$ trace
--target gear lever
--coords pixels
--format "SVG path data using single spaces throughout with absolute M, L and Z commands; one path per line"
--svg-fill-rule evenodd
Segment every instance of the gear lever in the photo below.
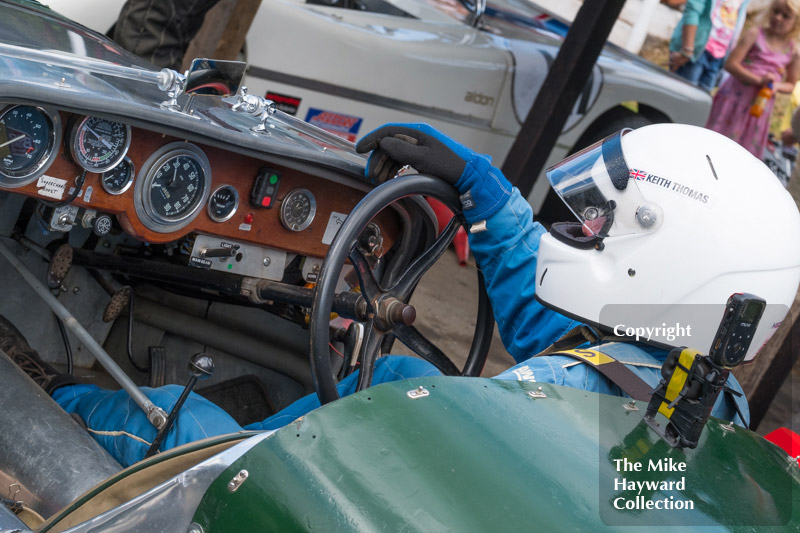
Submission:
M 213 374 L 214 370 L 214 362 L 208 354 L 200 352 L 191 357 L 188 367 L 191 373 L 191 377 L 174 406 L 170 412 L 163 427 L 158 432 L 150 447 L 143 458 L 148 458 L 156 453 L 163 439 L 169 431 L 178 413 L 196 384 L 198 380 L 205 380 Z

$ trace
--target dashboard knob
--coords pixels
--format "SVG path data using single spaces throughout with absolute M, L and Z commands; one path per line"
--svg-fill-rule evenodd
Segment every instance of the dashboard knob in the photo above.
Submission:
M 113 224 L 112 220 L 110 216 L 106 214 L 102 214 L 95 218 L 92 226 L 92 230 L 95 235 L 102 237 L 108 234 L 111 229 Z

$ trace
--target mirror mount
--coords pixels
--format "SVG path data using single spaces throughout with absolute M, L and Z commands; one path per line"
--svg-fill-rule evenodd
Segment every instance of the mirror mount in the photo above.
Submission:
M 178 72 L 171 69 L 163 68 L 159 74 L 158 88 L 167 93 L 169 99 L 160 103 L 160 108 L 175 111 L 180 111 L 180 106 L 177 101 L 178 97 L 183 94 L 186 81 L 186 77 Z
M 277 123 L 294 130 L 315 140 L 322 144 L 324 149 L 331 147 L 344 151 L 366 161 L 366 157 L 355 153 L 355 144 L 345 139 L 311 124 L 294 116 L 279 110 L 274 102 L 260 96 L 249 94 L 246 87 L 242 86 L 237 94 L 237 103 L 232 106 L 233 111 L 242 112 L 258 118 L 259 123 L 249 129 L 256 134 L 266 134 Z
M 203 58 L 193 60 L 190 67 L 183 75 L 171 69 L 163 69 L 159 74 L 159 88 L 168 94 L 169 99 L 160 104 L 162 108 L 177 111 L 181 110 L 177 100 L 180 95 L 185 94 L 196 96 L 209 96 L 222 97 L 234 95 L 239 91 L 246 67 L 246 63 L 238 61 L 218 60 Z
M 487 4 L 486 0 L 460 0 L 461 4 L 469 11 L 471 16 L 469 22 L 471 26 L 476 28 L 479 27 L 486 9 Z
M 471 23 L 472 26 L 477 28 L 478 27 L 485 12 L 487 3 L 486 0 L 475 0 L 475 9 L 473 13 L 473 17 Z
M 274 114 L 277 108 L 273 101 L 254 95 L 248 93 L 247 87 L 242 86 L 237 94 L 237 103 L 232 106 L 232 111 L 240 111 L 259 118 L 259 123 L 251 128 L 252 132 L 261 133 L 267 130 L 267 122 L 270 116 Z

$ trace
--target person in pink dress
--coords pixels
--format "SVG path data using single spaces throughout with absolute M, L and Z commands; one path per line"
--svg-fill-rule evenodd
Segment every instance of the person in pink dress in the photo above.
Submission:
M 723 134 L 734 140 L 760 159 L 767 141 L 774 98 L 770 98 L 760 116 L 755 116 L 749 112 L 761 88 L 772 83 L 773 92 L 791 93 L 800 72 L 800 54 L 796 41 L 800 33 L 800 0 L 774 0 L 765 15 L 763 24 L 749 29 L 741 37 L 725 64 L 725 69 L 731 74 L 720 87 L 714 98 L 710 115 L 706 127 Z

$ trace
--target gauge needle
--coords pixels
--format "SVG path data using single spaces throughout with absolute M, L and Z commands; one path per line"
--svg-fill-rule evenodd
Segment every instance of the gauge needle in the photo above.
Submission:
M 167 186 L 167 187 L 172 188 L 176 183 L 177 179 L 177 175 L 178 167 L 175 167 L 175 171 L 173 177 Z
M 97 137 L 100 141 L 107 149 L 111 149 L 112 145 L 102 136 L 96 132 L 90 127 L 88 125 L 86 126 L 85 126 L 87 130 Z
M 23 134 L 2 144 L 0 144 L 0 148 L 4 147 L 17 141 L 24 138 L 26 136 Z

